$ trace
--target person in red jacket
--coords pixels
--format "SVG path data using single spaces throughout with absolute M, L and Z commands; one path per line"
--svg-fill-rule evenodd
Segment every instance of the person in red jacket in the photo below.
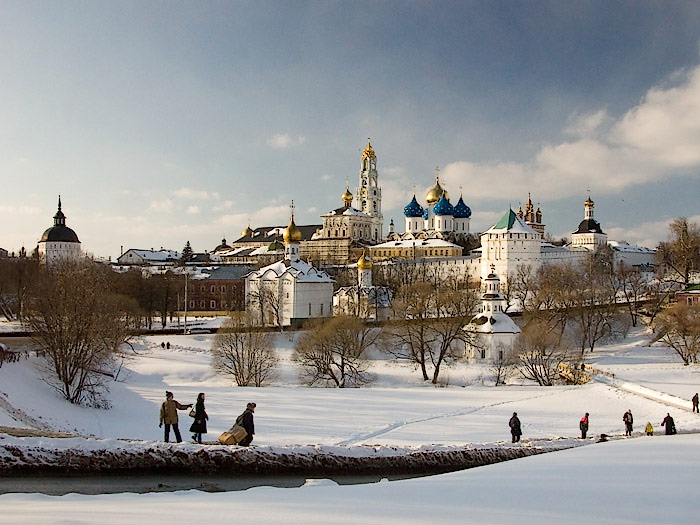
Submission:
M 584 416 L 580 421 L 579 428 L 580 426 L 581 434 L 581 438 L 584 439 L 586 438 L 586 434 L 588 430 L 589 426 L 589 413 L 586 412 Z

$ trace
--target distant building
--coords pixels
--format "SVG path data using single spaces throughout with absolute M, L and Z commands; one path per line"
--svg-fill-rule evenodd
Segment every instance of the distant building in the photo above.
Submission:
M 507 277 L 517 272 L 519 267 L 528 265 L 535 271 L 541 264 L 541 247 L 542 243 L 541 234 L 530 227 L 510 208 L 498 222 L 481 235 L 481 273 L 482 278 L 494 272 Z
M 188 311 L 215 312 L 240 311 L 245 310 L 245 277 L 252 268 L 243 266 L 222 266 L 224 267 L 202 268 L 189 278 L 188 289 Z
M 700 306 L 700 284 L 690 284 L 685 290 L 677 292 L 675 295 L 677 302 L 683 302 L 691 306 Z
M 449 241 L 438 238 L 420 238 L 412 239 L 406 238 L 399 240 L 393 240 L 369 247 L 372 258 L 376 260 L 397 259 L 403 259 L 418 260 L 428 258 L 445 258 L 458 257 L 463 254 L 463 248 Z
M 351 315 L 367 320 L 382 320 L 387 318 L 393 295 L 390 288 L 382 286 L 373 286 L 372 281 L 372 261 L 363 254 L 357 262 L 358 281 L 357 285 L 339 288 L 333 295 L 333 315 Z
M 521 331 L 512 319 L 505 313 L 506 307 L 506 301 L 500 292 L 500 280 L 492 265 L 491 271 L 483 281 L 483 291 L 481 301 L 480 311 L 465 329 L 469 332 L 476 335 L 476 344 L 467 343 L 465 349 L 467 359 L 472 362 L 487 362 L 492 363 L 500 359 L 504 359 L 512 347 L 514 340 Z
M 258 313 L 261 324 L 268 326 L 282 326 L 299 325 L 307 320 L 332 316 L 333 281 L 328 274 L 300 259 L 300 246 L 303 232 L 295 225 L 293 213 L 289 225 L 284 231 L 283 235 L 285 251 L 283 259 L 248 274 L 245 279 L 246 310 Z
M 54 225 L 45 231 L 38 243 L 37 249 L 40 262 L 48 264 L 53 264 L 65 260 L 75 260 L 79 258 L 81 254 L 81 244 L 75 231 L 66 226 L 66 217 L 62 211 L 61 199 L 59 195 L 58 204 L 58 209 L 54 217 Z
M 0 258 L 4 258 L 8 257 L 9 254 L 8 251 L 2 248 L 0 248 Z
M 439 170 L 436 168 L 435 184 L 426 194 L 424 207 L 419 204 L 414 192 L 412 200 L 404 207 L 405 225 L 405 233 L 390 232 L 387 240 L 433 239 L 441 239 L 456 243 L 466 241 L 470 231 L 470 226 L 471 209 L 465 204 L 462 194 L 456 204 L 451 204 L 449 194 L 441 185 L 438 174 Z
M 580 223 L 577 230 L 572 233 L 572 237 L 571 246 L 579 246 L 584 247 L 591 251 L 595 251 L 599 246 L 607 244 L 607 235 L 602 230 L 599 222 L 594 219 L 594 204 L 589 195 L 584 204 L 584 218 Z
M 162 266 L 174 265 L 175 263 L 179 262 L 182 256 L 179 252 L 162 248 L 160 250 L 146 249 L 129 249 L 117 258 L 117 264 L 122 265 L 139 265 Z
M 542 222 L 542 213 L 539 207 L 535 210 L 529 193 L 524 213 L 521 207 L 519 207 L 517 214 L 524 222 L 534 230 L 544 236 L 545 225 Z

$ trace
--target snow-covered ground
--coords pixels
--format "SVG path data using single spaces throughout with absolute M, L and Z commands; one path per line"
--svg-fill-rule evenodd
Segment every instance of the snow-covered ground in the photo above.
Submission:
M 698 366 L 684 367 L 671 351 L 657 344 L 646 348 L 647 336 L 639 329 L 622 343 L 601 347 L 589 360 L 593 366 L 615 374 L 615 381 L 645 387 L 661 394 L 641 396 L 636 391 L 597 381 L 584 386 L 539 387 L 527 384 L 492 387 L 488 367 L 459 364 L 445 371 L 446 386 L 425 385 L 412 367 L 376 357 L 371 369 L 376 381 L 369 387 L 354 390 L 299 387 L 295 366 L 290 360 L 295 334 L 277 334 L 276 343 L 283 365 L 272 387 L 240 388 L 211 372 L 208 351 L 214 336 L 202 334 L 183 336 L 151 336 L 140 339 L 118 382 L 112 383 L 109 397 L 114 408 L 106 411 L 72 406 L 62 401 L 38 377 L 33 358 L 0 367 L 0 425 L 50 428 L 103 438 L 163 439 L 157 424 L 158 409 L 167 388 L 182 403 L 193 403 L 198 392 L 206 392 L 210 440 L 229 427 L 248 401 L 257 402 L 255 446 L 274 447 L 306 444 L 340 447 L 364 444 L 409 447 L 509 441 L 508 418 L 516 410 L 523 422 L 524 440 L 578 436 L 578 421 L 585 411 L 591 413 L 590 435 L 623 433 L 622 414 L 631 408 L 638 433 L 649 420 L 660 435 L 662 418 L 670 411 L 680 432 L 700 432 L 700 415 L 664 403 L 664 393 L 688 400 L 700 386 Z M 620 440 L 434 477 L 361 486 L 337 486 L 330 482 L 312 482 L 300 489 L 256 488 L 241 493 L 209 494 L 192 491 L 167 494 L 50 497 L 14 494 L 0 495 L 0 523 L 125 523 L 180 521 L 199 522 L 243 515 L 260 523 L 429 523 L 578 521 L 696 523 L 700 507 L 693 502 L 697 483 L 699 434 Z M 186 439 L 190 418 L 182 411 L 181 424 Z M 13 438 L 36 444 L 40 438 Z M 171 350 L 161 349 L 161 341 L 170 341 Z M 182 444 L 183 450 L 197 446 Z

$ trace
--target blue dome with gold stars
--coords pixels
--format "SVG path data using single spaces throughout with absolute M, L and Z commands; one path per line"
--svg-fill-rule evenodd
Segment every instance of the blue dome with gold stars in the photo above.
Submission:
M 417 202 L 415 194 L 414 194 L 413 198 L 409 204 L 404 207 L 404 215 L 409 218 L 415 218 L 423 216 L 423 209 L 421 205 Z

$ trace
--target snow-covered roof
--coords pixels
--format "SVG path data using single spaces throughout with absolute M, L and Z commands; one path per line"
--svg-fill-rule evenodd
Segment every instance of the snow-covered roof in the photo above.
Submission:
M 418 247 L 452 247 L 461 249 L 461 246 L 442 239 L 432 238 L 427 239 L 407 239 L 403 240 L 389 241 L 373 246 L 372 249 L 390 248 L 403 247 L 407 248 Z
M 153 262 L 167 262 L 182 258 L 179 252 L 173 250 L 163 249 L 157 251 L 144 249 L 129 249 L 119 257 L 119 259 L 124 258 L 130 253 L 134 254 L 146 261 Z
M 262 277 L 269 272 L 273 272 L 277 278 L 282 278 L 285 274 L 289 274 L 298 282 L 333 282 L 330 276 L 325 272 L 316 268 L 310 264 L 302 260 L 292 261 L 285 259 L 273 263 L 250 273 L 246 278 L 257 279 Z
M 475 317 L 466 328 L 469 332 L 475 332 L 485 334 L 495 334 L 499 333 L 516 334 L 522 331 L 515 322 L 506 314 L 502 312 L 485 312 Z
M 354 216 L 371 217 L 368 214 L 355 208 L 351 207 L 342 207 L 337 209 L 336 209 L 322 215 L 322 217 L 327 217 L 339 215 Z
M 538 233 L 534 230 L 523 221 L 513 210 L 509 209 L 500 220 L 484 233 L 486 234 L 493 233 L 499 234 L 504 233 L 513 233 L 536 234 Z
M 630 253 L 634 253 L 653 254 L 656 250 L 641 246 L 632 245 L 622 242 L 612 240 L 608 241 L 608 245 L 615 251 Z

